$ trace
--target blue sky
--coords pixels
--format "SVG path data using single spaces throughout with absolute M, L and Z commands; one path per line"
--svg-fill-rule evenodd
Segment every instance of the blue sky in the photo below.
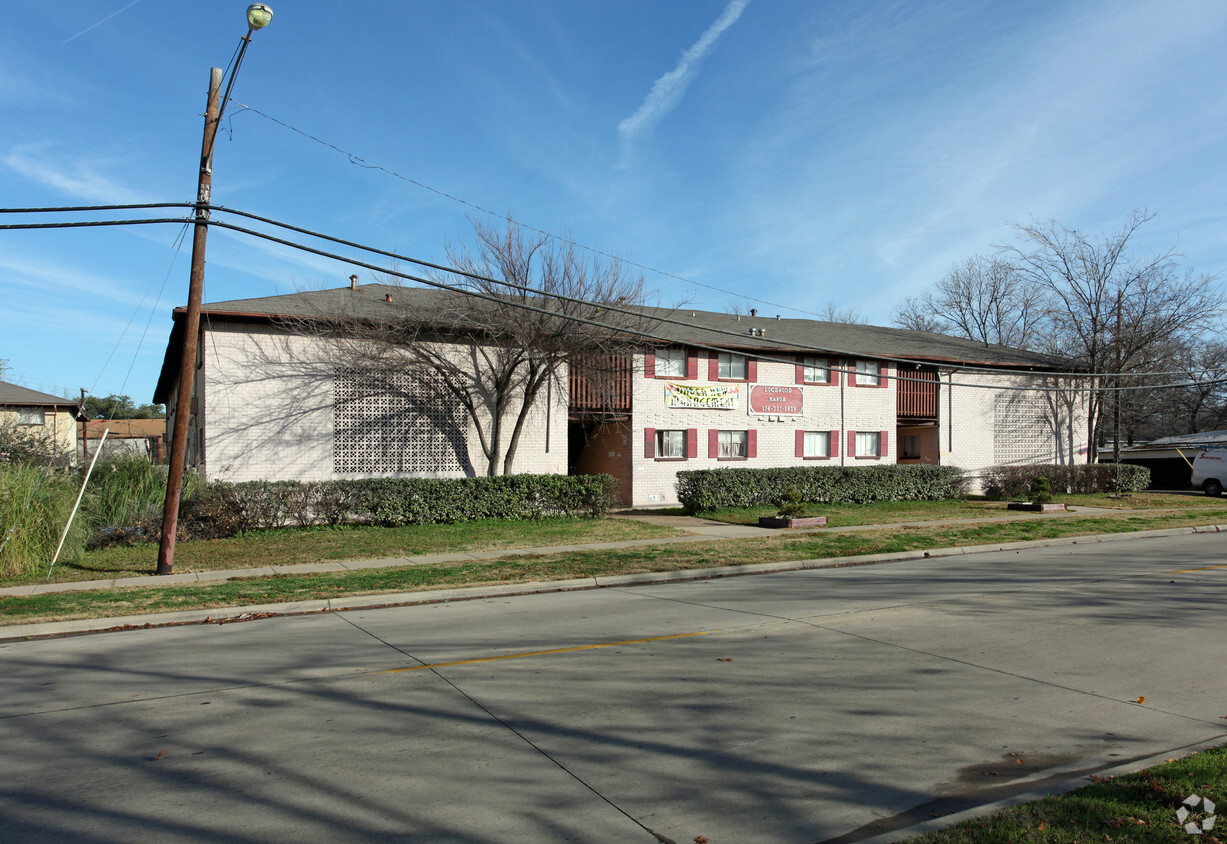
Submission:
M 563 0 L 366 0 L 360 19 L 349 19 L 350 3 L 278 0 L 271 26 L 255 35 L 232 95 L 214 160 L 213 202 L 425 259 L 442 260 L 444 245 L 470 236 L 464 200 L 643 265 L 646 282 L 664 304 L 806 316 L 834 304 L 886 325 L 897 302 L 930 286 L 955 262 L 1010 237 L 1009 222 L 1053 219 L 1088 232 L 1115 229 L 1134 208 L 1157 213 L 1137 240 L 1143 250 L 1180 249 L 1185 266 L 1220 276 L 1227 272 L 1223 162 L 1227 152 L 1227 3 L 1148 0 L 1092 2 L 915 2 L 771 0 L 567 2 Z M 0 39 L 0 207 L 193 200 L 209 67 L 225 65 L 246 30 L 243 2 L 156 3 L 151 0 L 9 0 Z M 151 396 L 169 332 L 171 307 L 185 303 L 191 238 L 176 246 L 182 227 L 173 226 L 0 232 L 0 357 L 10 361 L 9 379 L 52 393 Z M 344 285 L 352 267 L 215 229 L 209 238 L 206 302 Z

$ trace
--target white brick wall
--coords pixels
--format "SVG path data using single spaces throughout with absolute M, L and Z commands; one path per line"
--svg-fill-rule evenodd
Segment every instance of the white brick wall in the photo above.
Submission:
M 320 480 L 363 475 L 334 473 L 333 448 L 334 424 L 334 383 L 329 375 L 337 364 L 329 357 L 330 346 L 317 339 L 280 333 L 266 326 L 214 322 L 205 332 L 203 344 L 204 359 L 203 380 L 207 477 L 217 480 Z M 565 473 L 567 462 L 567 392 L 556 385 L 548 393 L 553 402 L 547 418 L 544 399 L 532 413 L 521 436 L 513 468 L 518 473 Z M 471 424 L 467 436 L 469 462 L 478 475 L 485 474 L 487 462 Z M 436 476 L 463 476 L 463 470 L 431 473 Z
M 859 465 L 896 462 L 896 381 L 889 379 L 886 387 L 849 386 L 847 372 L 840 372 L 838 386 L 796 385 L 795 364 L 758 361 L 756 382 L 739 384 L 741 391 L 737 410 L 717 410 L 665 407 L 665 384 L 670 383 L 704 386 L 719 382 L 709 381 L 706 353 L 701 353 L 697 380 L 645 378 L 643 356 L 636 356 L 633 386 L 633 435 L 639 442 L 632 442 L 634 505 L 677 504 L 675 483 L 677 471 L 726 467 L 766 468 L 804 464 Z M 682 461 L 645 458 L 644 429 L 663 429 L 698 429 L 698 456 Z M 757 457 L 741 461 L 718 460 L 708 457 L 708 429 L 734 430 L 751 429 L 757 430 Z M 796 388 L 803 391 L 803 412 L 799 415 L 750 414 L 749 391 L 755 385 Z M 795 455 L 795 434 L 797 430 L 838 431 L 839 455 L 826 461 L 800 460 Z M 847 435 L 849 431 L 888 431 L 886 454 L 875 461 L 848 456 Z M 883 363 L 884 374 L 893 376 L 894 370 Z

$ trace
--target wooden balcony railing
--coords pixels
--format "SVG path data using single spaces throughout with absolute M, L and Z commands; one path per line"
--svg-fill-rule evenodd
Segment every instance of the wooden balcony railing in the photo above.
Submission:
M 628 356 L 592 356 L 571 361 L 569 372 L 569 415 L 573 417 L 601 417 L 628 415 L 632 405 L 632 359 Z
M 937 421 L 938 413 L 938 382 L 936 370 L 927 369 L 910 369 L 902 367 L 898 370 L 897 391 L 897 416 L 900 420 L 919 421 Z

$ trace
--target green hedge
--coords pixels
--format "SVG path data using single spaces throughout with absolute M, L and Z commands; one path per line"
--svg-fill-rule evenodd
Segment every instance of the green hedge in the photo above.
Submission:
M 617 480 L 610 476 L 511 475 L 495 477 L 454 479 L 384 478 L 314 482 L 280 481 L 212 482 L 185 503 L 181 523 L 190 538 L 217 538 L 255 529 L 350 522 L 369 522 L 387 526 L 432 523 L 450 523 L 483 519 L 537 519 L 552 516 L 602 518 L 617 501 Z
M 892 464 L 868 466 L 800 466 L 762 469 L 730 468 L 678 472 L 677 480 L 678 497 L 686 512 L 691 513 L 728 507 L 748 507 L 773 503 L 790 489 L 797 489 L 805 502 L 824 503 L 866 503 L 876 501 L 919 500 L 940 500 L 959 496 L 967 490 L 964 474 L 959 468 L 941 466 Z
M 1032 484 L 1036 477 L 1047 477 L 1054 493 L 1137 492 L 1146 489 L 1150 482 L 1149 468 L 1128 464 L 1117 465 L 1112 463 L 1067 465 L 1002 465 L 991 467 L 982 474 L 981 482 L 985 493 L 991 497 L 1013 499 L 1030 497 Z

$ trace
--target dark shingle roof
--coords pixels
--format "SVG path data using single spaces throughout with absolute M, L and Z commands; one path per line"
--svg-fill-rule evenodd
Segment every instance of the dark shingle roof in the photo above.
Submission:
M 877 326 L 824 322 L 816 320 L 737 315 L 682 308 L 672 309 L 641 307 L 652 333 L 668 343 L 727 348 L 782 356 L 806 352 L 842 356 L 999 367 L 1065 371 L 1069 363 L 1045 355 L 938 334 Z M 454 294 L 430 288 L 369 284 L 358 286 L 205 304 L 201 312 L 208 317 L 266 321 L 277 318 L 306 318 L 323 315 L 378 318 L 386 315 L 387 295 L 397 304 L 420 303 L 424 310 Z M 164 402 L 177 374 L 182 343 L 182 308 L 178 308 L 154 402 Z
M 7 406 L 19 406 L 58 407 L 71 408 L 74 413 L 78 411 L 79 403 L 69 399 L 33 390 L 16 384 L 0 381 L 0 405 Z

